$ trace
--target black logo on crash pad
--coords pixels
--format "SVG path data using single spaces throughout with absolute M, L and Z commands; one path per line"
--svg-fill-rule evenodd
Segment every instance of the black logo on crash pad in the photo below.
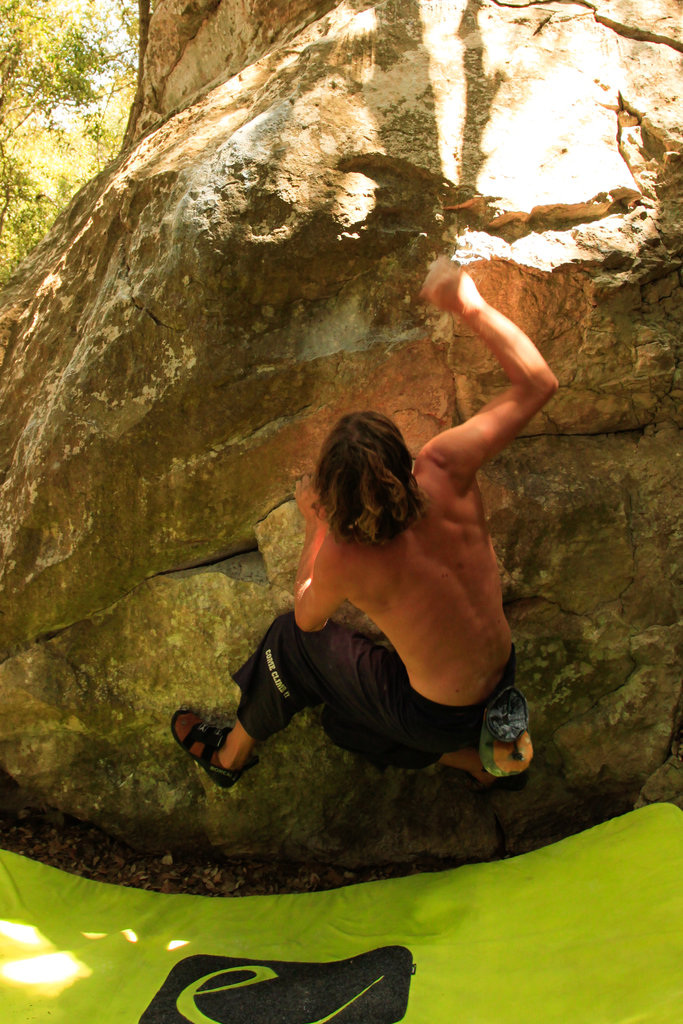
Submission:
M 327 1024 L 393 1024 L 404 1019 L 413 969 L 411 952 L 403 946 L 382 947 L 342 961 L 322 963 L 275 961 L 205 955 L 192 956 L 177 963 L 140 1019 L 139 1024 L 271 1024 Z

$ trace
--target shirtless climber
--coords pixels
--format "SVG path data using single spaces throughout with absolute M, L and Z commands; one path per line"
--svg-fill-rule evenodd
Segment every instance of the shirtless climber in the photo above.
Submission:
M 377 765 L 421 768 L 437 762 L 464 770 L 484 786 L 497 783 L 518 789 L 533 752 L 528 738 L 526 701 L 514 686 L 515 654 L 503 609 L 499 575 L 476 480 L 477 469 L 504 448 L 553 395 L 559 384 L 530 338 L 482 299 L 471 277 L 444 256 L 431 265 L 420 296 L 463 320 L 493 352 L 511 385 L 468 420 L 435 436 L 420 450 L 414 465 L 398 428 L 387 417 L 371 412 L 346 415 L 324 441 L 312 485 L 306 478 L 297 485 L 296 500 L 305 522 L 305 538 L 295 585 L 295 612 L 276 618 L 255 654 L 234 676 L 243 694 L 233 727 L 220 729 L 206 724 L 188 709 L 177 711 L 171 724 L 174 737 L 219 786 L 230 787 L 256 762 L 253 746 L 286 726 L 297 710 L 323 703 L 322 726 L 336 745 L 361 754 Z M 394 646 L 392 651 L 328 620 L 345 599 L 367 614 Z

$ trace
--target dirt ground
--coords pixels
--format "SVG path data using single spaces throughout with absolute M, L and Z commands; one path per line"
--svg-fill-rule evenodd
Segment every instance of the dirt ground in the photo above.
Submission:
M 208 896 L 237 896 L 321 891 L 356 883 L 412 874 L 422 871 L 440 870 L 455 866 L 455 862 L 424 860 L 410 864 L 388 865 L 354 871 L 318 863 L 299 864 L 178 857 L 168 854 L 154 856 L 138 852 L 94 827 L 53 811 L 42 812 L 20 811 L 17 815 L 0 814 L 0 848 L 17 853 L 68 872 L 98 881 L 167 893 L 181 893 Z

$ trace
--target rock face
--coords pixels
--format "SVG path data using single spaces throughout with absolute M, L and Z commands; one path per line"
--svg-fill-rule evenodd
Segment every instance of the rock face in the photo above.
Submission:
M 428 854 L 475 859 L 524 850 L 650 800 L 683 801 L 681 729 L 681 337 L 683 333 L 682 106 L 683 35 L 676 0 L 583 0 L 574 4 L 476 0 L 256 3 L 160 0 L 153 15 L 138 143 L 81 193 L 2 293 L 0 313 L 0 696 L 0 763 L 26 796 L 95 822 L 141 848 L 212 847 L 232 855 L 327 859 L 352 865 Z M 238 695 L 231 677 L 275 613 L 289 607 L 301 533 L 292 497 L 295 478 L 312 467 L 322 435 L 343 410 L 373 407 L 395 416 L 414 452 L 435 432 L 467 416 L 506 383 L 479 343 L 449 317 L 427 311 L 415 298 L 430 259 L 455 250 L 468 257 L 483 294 L 533 336 L 561 381 L 555 400 L 481 476 L 520 662 L 520 684 L 531 702 L 536 755 L 531 782 L 523 793 L 481 795 L 448 769 L 382 773 L 328 744 L 312 710 L 262 747 L 260 766 L 228 793 L 214 789 L 171 742 L 167 721 L 186 702 L 219 721 L 234 711 Z

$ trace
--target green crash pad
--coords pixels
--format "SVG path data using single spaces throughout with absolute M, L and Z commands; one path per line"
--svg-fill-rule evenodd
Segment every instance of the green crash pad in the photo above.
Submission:
M 505 1021 L 545 1024 L 680 1024 L 683 1019 L 683 812 L 671 804 L 646 807 L 540 850 L 507 860 L 312 894 L 223 898 L 156 894 L 82 879 L 8 852 L 0 852 L 0 1021 L 54 1024 L 310 1024 L 334 1021 L 338 1024 L 501 1024 Z

